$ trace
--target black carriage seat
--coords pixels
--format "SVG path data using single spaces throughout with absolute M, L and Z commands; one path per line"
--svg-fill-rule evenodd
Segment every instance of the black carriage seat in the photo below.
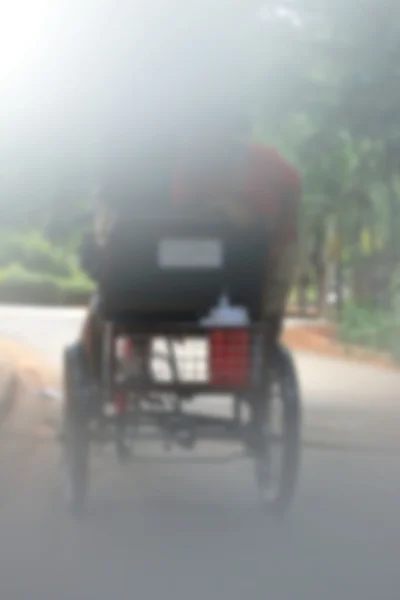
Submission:
M 110 233 L 107 245 L 103 250 L 99 280 L 100 301 L 104 317 L 117 324 L 139 323 L 169 323 L 177 322 L 196 323 L 215 305 L 222 293 L 227 292 L 232 303 L 246 307 L 255 322 L 261 318 L 267 245 L 265 228 L 261 222 L 241 228 L 225 219 L 188 214 L 180 209 L 175 215 L 171 209 L 166 213 L 153 218 L 141 214 L 120 219 Z

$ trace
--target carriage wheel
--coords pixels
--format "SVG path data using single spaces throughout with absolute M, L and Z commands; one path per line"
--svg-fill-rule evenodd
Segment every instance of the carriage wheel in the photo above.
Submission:
M 81 515 L 86 507 L 89 473 L 89 413 L 87 405 L 80 390 L 85 389 L 82 385 L 82 359 L 81 350 L 77 344 L 66 349 L 64 357 L 64 399 L 63 432 L 64 460 L 66 480 L 67 501 L 70 509 L 74 515 Z
M 300 394 L 294 365 L 290 355 L 284 348 L 278 347 L 276 358 L 267 393 L 268 399 L 264 404 L 257 419 L 257 426 L 259 437 L 255 459 L 255 473 L 257 487 L 263 508 L 268 512 L 278 515 L 285 513 L 291 504 L 295 490 L 300 462 L 301 432 L 301 417 Z

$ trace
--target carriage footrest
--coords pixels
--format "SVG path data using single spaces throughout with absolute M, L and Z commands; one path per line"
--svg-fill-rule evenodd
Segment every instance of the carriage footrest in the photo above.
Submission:
M 228 385 L 224 384 L 216 385 L 210 385 L 210 382 L 174 381 L 154 381 L 153 379 L 146 377 L 129 376 L 118 384 L 117 391 L 127 391 L 145 393 L 155 392 L 160 393 L 175 393 L 182 397 L 188 396 L 214 394 L 234 394 L 241 393 L 249 389 L 249 384 L 233 385 Z

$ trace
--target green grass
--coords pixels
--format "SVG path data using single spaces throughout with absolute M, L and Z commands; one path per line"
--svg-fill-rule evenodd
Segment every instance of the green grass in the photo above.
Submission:
M 68 277 L 55 277 L 54 275 L 29 271 L 19 263 L 14 263 L 0 270 L 0 302 L 15 303 L 59 305 L 77 305 L 86 303 L 94 286 L 90 279 L 77 269 Z

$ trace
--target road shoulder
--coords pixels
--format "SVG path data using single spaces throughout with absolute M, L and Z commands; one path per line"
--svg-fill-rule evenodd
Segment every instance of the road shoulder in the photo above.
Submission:
M 319 356 L 338 359 L 351 363 L 358 363 L 370 366 L 378 369 L 400 373 L 400 365 L 395 362 L 388 354 L 360 347 L 341 344 L 336 338 L 334 325 L 325 322 L 317 321 L 314 322 L 309 320 L 305 321 L 297 320 L 292 323 L 289 319 L 283 333 L 283 343 L 293 351 L 297 351 L 311 353 Z

